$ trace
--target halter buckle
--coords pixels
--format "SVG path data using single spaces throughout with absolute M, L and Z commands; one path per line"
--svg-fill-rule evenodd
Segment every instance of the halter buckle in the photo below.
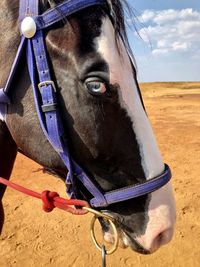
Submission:
M 50 85 L 53 87 L 55 93 L 56 93 L 56 89 L 55 84 L 54 82 L 49 80 L 50 81 L 44 81 L 39 83 L 38 85 L 39 91 L 40 89 L 40 92 L 42 87 L 46 87 Z

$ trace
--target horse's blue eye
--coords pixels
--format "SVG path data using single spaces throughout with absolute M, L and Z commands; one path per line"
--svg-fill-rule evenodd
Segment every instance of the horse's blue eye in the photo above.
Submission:
M 90 93 L 95 94 L 103 94 L 107 91 L 106 86 L 106 84 L 102 82 L 98 81 L 90 81 L 92 82 L 87 82 L 86 85 L 87 88 Z

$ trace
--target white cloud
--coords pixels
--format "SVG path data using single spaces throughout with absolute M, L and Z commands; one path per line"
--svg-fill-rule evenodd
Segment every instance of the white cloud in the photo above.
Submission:
M 188 8 L 186 9 L 178 10 L 170 9 L 158 11 L 150 10 L 145 10 L 142 14 L 138 19 L 142 22 L 144 23 L 149 22 L 155 22 L 156 24 L 160 24 L 174 22 L 174 20 L 189 20 L 194 21 L 200 20 L 200 14 L 199 12 L 192 9 L 193 8 Z
M 167 45 L 167 41 L 162 39 L 160 40 L 158 40 L 157 45 L 158 48 L 165 48 Z
M 158 11 L 150 10 L 145 10 L 142 14 L 138 19 L 147 26 L 142 27 L 139 33 L 143 40 L 148 43 L 150 41 L 152 48 L 152 55 L 166 55 L 174 52 L 195 54 L 199 50 L 200 46 L 200 11 L 193 10 L 191 7 L 186 9 L 178 10 L 171 9 Z
M 189 49 L 190 45 L 191 44 L 184 42 L 185 43 L 175 42 L 173 43 L 172 44 L 172 49 L 175 51 L 187 51 Z
M 143 22 L 144 23 L 149 21 L 153 19 L 155 15 L 155 12 L 150 10 L 145 10 L 141 16 L 140 15 L 139 20 Z
M 153 55 L 163 55 L 168 53 L 169 51 L 169 50 L 165 48 L 161 49 L 160 48 L 156 49 L 153 49 L 152 52 Z

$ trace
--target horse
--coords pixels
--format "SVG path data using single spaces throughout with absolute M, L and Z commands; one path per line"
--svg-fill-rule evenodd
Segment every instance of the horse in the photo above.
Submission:
M 91 1 L 59 0 L 39 0 L 39 14 L 47 14 L 52 10 L 59 19 L 52 26 L 45 29 L 44 37 L 46 53 L 53 83 L 42 83 L 41 87 L 52 86 L 58 99 L 56 105 L 43 105 L 43 113 L 53 112 L 58 109 L 64 134 L 72 161 L 77 163 L 97 186 L 100 191 L 108 192 L 150 182 L 155 177 L 159 177 L 165 170 L 165 165 L 155 139 L 145 108 L 137 79 L 136 65 L 127 38 L 124 15 L 124 0 L 101 0 L 98 4 Z M 11 174 L 18 150 L 41 165 L 48 171 L 64 181 L 69 171 L 58 152 L 45 135 L 38 118 L 37 109 L 34 103 L 34 94 L 25 51 L 23 50 L 15 72 L 10 83 L 8 95 L 10 103 L 3 106 L 7 112 L 0 112 L 0 176 L 8 180 Z M 175 206 L 171 183 L 169 181 L 152 192 L 145 192 L 137 197 L 122 200 L 97 209 L 111 215 L 115 220 L 122 247 L 129 247 L 139 253 L 147 254 L 152 253 L 172 239 L 175 223 Z M 0 68 L 1 72 L 0 81 L 0 87 L 5 87 L 20 41 L 23 21 L 18 18 L 20 0 L 2 0 L 0 4 L 0 23 L 1 27 L 0 38 Z M 101 220 L 104 239 L 108 242 L 113 243 L 113 234 L 106 221 Z M 0 229 L 2 230 L 4 219 L 2 200 L 6 187 L 0 184 Z M 74 2 L 82 7 L 65 16 L 62 12 L 61 7 L 67 4 L 73 6 Z M 78 180 L 79 195 L 82 199 L 91 200 L 91 195 Z M 24 29 L 30 40 L 35 33 L 35 23 L 30 12 L 26 11 L 31 23 L 30 32 L 26 32 L 26 22 Z M 26 8 L 34 4 L 34 0 L 29 0 Z M 39 75 L 35 74 L 37 81 Z

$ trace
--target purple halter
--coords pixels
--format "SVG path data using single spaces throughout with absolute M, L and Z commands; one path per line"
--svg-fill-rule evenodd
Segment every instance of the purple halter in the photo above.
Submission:
M 56 88 L 51 76 L 50 69 L 48 64 L 43 31 L 49 28 L 57 22 L 70 15 L 87 7 L 96 5 L 107 6 L 107 0 L 71 0 L 65 1 L 61 4 L 39 15 L 39 0 L 20 0 L 19 18 L 19 22 L 21 26 L 21 41 L 5 87 L 0 90 L 0 115 L 5 116 L 9 102 L 9 97 L 10 87 L 23 51 L 26 49 L 28 68 L 33 90 L 36 108 L 41 127 L 46 137 L 63 161 L 68 171 L 66 179 L 67 191 L 72 198 L 78 197 L 79 191 L 76 185 L 77 178 L 80 181 L 93 197 L 89 202 L 92 207 L 101 208 L 106 207 L 111 204 L 131 199 L 153 192 L 166 184 L 171 178 L 171 172 L 169 167 L 165 164 L 165 171 L 160 175 L 143 183 L 122 188 L 113 191 L 105 192 L 94 184 L 79 165 L 73 160 L 69 153 L 67 145 L 63 139 L 64 131 L 59 112 L 57 108 L 56 93 Z M 31 26 L 27 26 L 24 20 L 28 18 Z

